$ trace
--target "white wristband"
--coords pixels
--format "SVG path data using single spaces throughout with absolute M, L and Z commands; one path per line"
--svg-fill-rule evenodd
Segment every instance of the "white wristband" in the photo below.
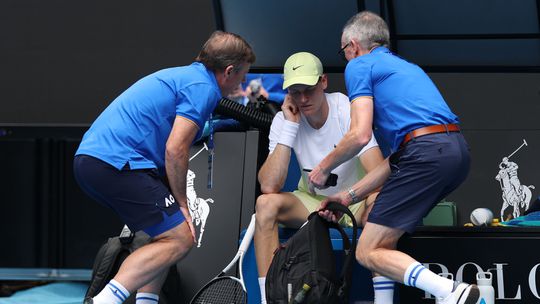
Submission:
M 278 143 L 292 148 L 294 142 L 299 128 L 299 123 L 296 123 L 291 121 L 285 120 L 283 125 L 282 126 L 281 132 L 279 136 Z

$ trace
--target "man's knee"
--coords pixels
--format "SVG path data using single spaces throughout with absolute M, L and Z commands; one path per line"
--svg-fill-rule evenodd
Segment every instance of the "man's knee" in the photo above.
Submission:
M 368 265 L 370 264 L 369 261 L 369 254 L 371 250 L 365 246 L 361 246 L 361 243 L 359 242 L 356 249 L 355 256 L 358 263 L 365 267 L 369 269 Z
M 256 205 L 256 212 L 257 220 L 263 221 L 268 220 L 275 220 L 277 216 L 279 211 L 280 205 L 278 198 L 278 194 L 262 194 L 257 198 Z
M 362 233 L 359 239 L 355 255 L 358 262 L 364 267 L 372 270 L 378 254 L 385 250 L 395 250 L 399 239 L 403 232 L 390 228 L 386 228 L 373 230 L 373 224 L 368 223 L 368 224 Z
M 185 222 L 177 226 L 166 232 L 154 239 L 154 242 L 159 242 L 163 244 L 167 244 L 168 251 L 173 261 L 178 261 L 193 247 L 194 243 L 192 235 L 188 225 L 186 222 Z

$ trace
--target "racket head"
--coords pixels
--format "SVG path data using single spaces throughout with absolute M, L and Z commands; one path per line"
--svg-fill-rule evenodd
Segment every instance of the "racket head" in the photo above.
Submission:
M 239 304 L 247 304 L 247 293 L 243 284 L 239 279 L 231 276 L 222 276 L 213 279 L 200 289 L 190 302 L 192 304 L 218 304 L 222 303 Z

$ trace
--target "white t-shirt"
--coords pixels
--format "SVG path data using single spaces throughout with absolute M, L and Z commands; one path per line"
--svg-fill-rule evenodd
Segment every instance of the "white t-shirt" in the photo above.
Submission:
M 341 93 L 325 93 L 329 107 L 329 111 L 327 120 L 321 128 L 317 129 L 312 128 L 305 117 L 301 115 L 298 132 L 292 148 L 299 162 L 300 170 L 305 169 L 312 169 L 320 163 L 336 146 L 343 137 L 348 132 L 350 125 L 350 102 L 347 96 Z M 316 194 L 328 196 L 336 193 L 343 189 L 347 189 L 356 183 L 365 173 L 359 161 L 358 157 L 353 157 L 336 168 L 331 172 L 338 175 L 337 185 L 324 189 L 316 189 Z M 271 127 L 269 137 L 269 151 L 272 153 L 278 142 L 279 135 L 283 124 L 285 120 L 283 112 L 278 112 L 274 118 Z M 369 149 L 378 145 L 374 136 L 372 135 L 370 142 L 359 152 L 359 156 Z M 299 190 L 307 190 L 307 184 L 303 174 L 299 184 Z

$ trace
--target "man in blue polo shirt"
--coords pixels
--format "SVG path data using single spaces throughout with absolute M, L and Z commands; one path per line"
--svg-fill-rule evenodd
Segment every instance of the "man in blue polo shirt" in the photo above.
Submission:
M 142 78 L 115 99 L 100 115 L 85 134 L 75 156 L 74 171 L 78 183 L 85 192 L 100 203 L 113 209 L 132 231 L 144 230 L 151 238 L 151 242 L 137 250 L 126 259 L 113 279 L 94 299 L 86 299 L 84 303 L 105 304 L 120 304 L 133 292 L 137 291 L 137 303 L 158 303 L 158 295 L 167 273 L 168 267 L 179 261 L 188 251 L 194 243 L 194 228 L 187 208 L 186 189 L 186 178 L 190 146 L 201 134 L 206 120 L 221 98 L 229 94 L 240 85 L 255 58 L 253 51 L 247 42 L 235 34 L 218 31 L 213 33 L 204 45 L 195 62 L 188 66 L 164 69 Z M 162 182 L 160 175 L 166 175 L 168 186 Z
M 325 201 L 320 206 L 325 206 L 328 200 L 335 200 L 347 205 L 355 203 L 376 189 L 382 187 L 359 240 L 356 256 L 360 263 L 375 273 L 395 281 L 419 288 L 435 296 L 437 303 L 476 303 L 480 293 L 477 286 L 457 282 L 438 276 L 406 254 L 396 250 L 397 241 L 405 232 L 412 233 L 421 220 L 437 203 L 460 185 L 468 174 L 470 163 L 468 147 L 459 129 L 457 117 L 451 111 L 430 78 L 417 66 L 406 61 L 388 50 L 389 40 L 388 27 L 382 18 L 370 12 L 361 12 L 350 19 L 344 27 L 341 40 L 341 52 L 349 62 L 345 71 L 345 80 L 351 103 L 351 128 L 333 151 L 327 155 L 309 175 L 310 182 L 317 187 L 322 188 L 330 172 L 337 166 L 355 155 L 370 140 L 373 126 L 379 144 L 385 146 L 392 153 L 386 160 L 352 187 Z M 335 220 L 335 214 L 325 211 L 320 214 L 331 220 Z M 391 303 L 391 299 L 379 301 L 375 298 L 375 303 Z

